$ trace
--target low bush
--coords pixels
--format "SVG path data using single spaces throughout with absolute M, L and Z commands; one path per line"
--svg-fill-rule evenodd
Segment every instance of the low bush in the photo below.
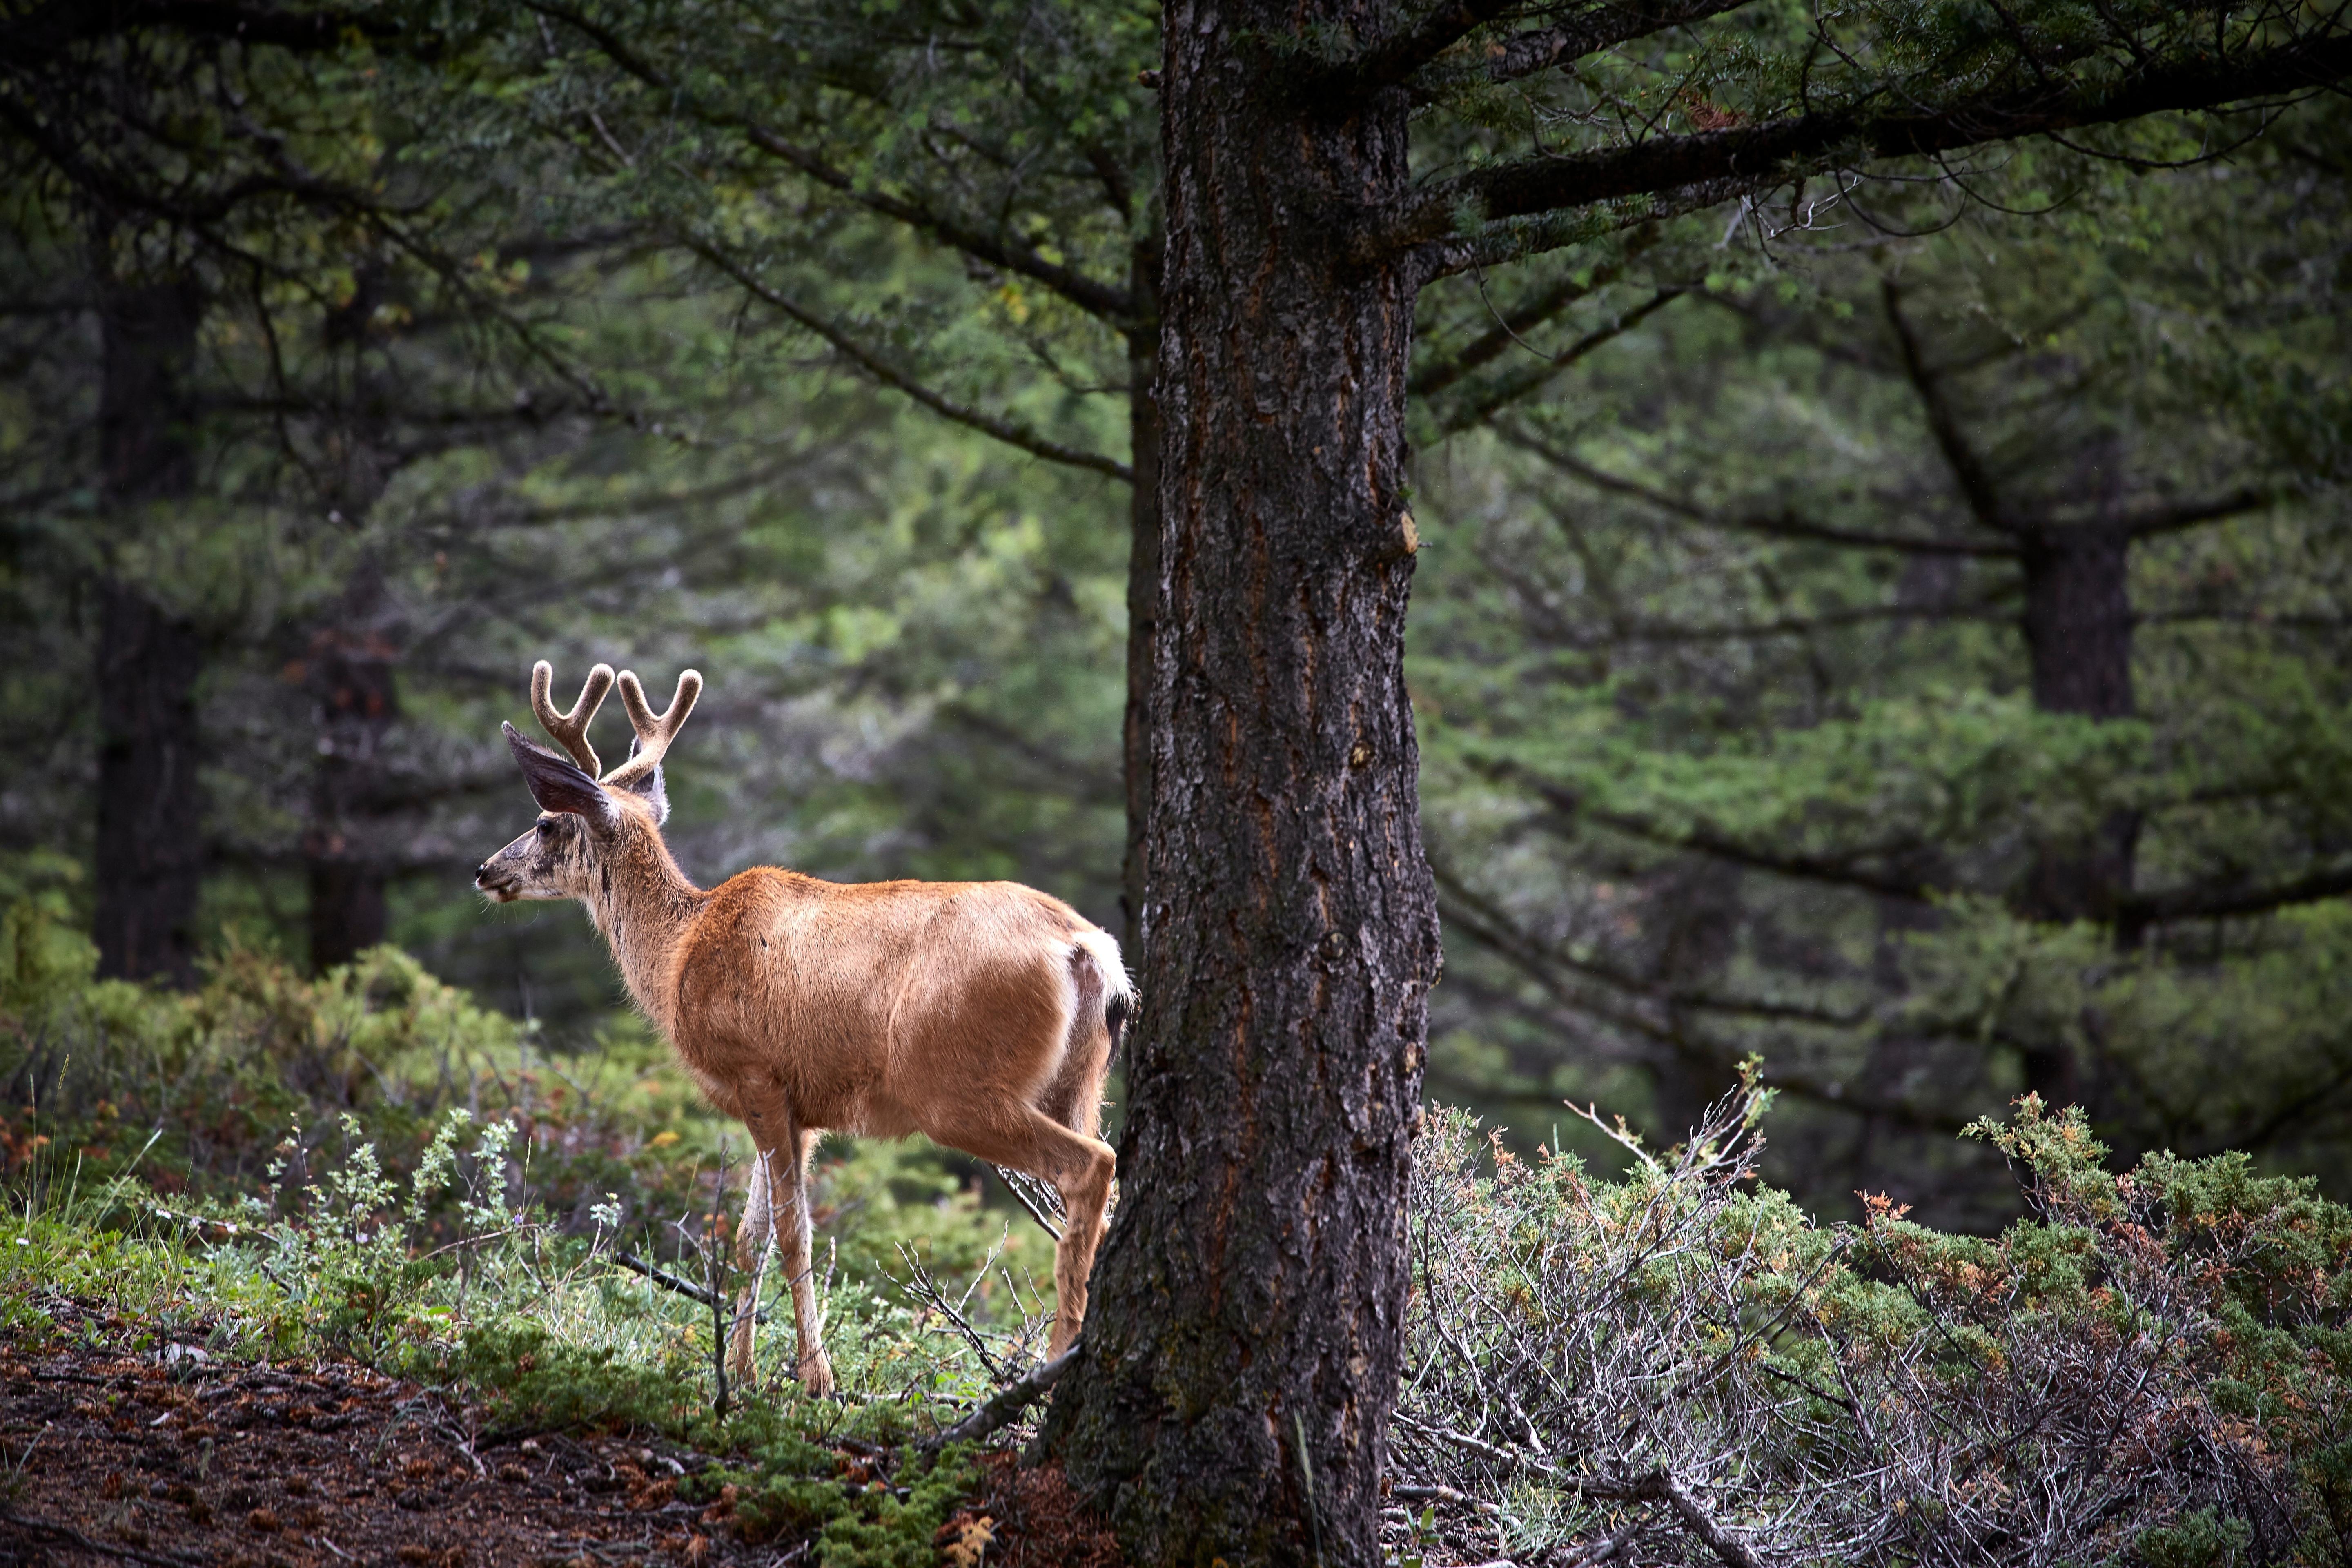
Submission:
M 1408 1562 L 1436 1546 L 1521 1561 L 1961 1564 L 2140 1563 L 2154 1568 L 2223 1568 L 2239 1563 L 2344 1562 L 2352 1523 L 2352 1215 L 2301 1181 L 2262 1177 L 2242 1155 L 2191 1162 L 2157 1154 L 2126 1175 L 2109 1173 L 2079 1111 L 2051 1112 L 2029 1096 L 2007 1123 L 1978 1125 L 2019 1172 L 2032 1215 L 1995 1238 L 1938 1235 L 1876 1199 L 1860 1226 L 1822 1226 L 1752 1179 L 1767 1096 L 1752 1077 L 1677 1149 L 1654 1156 L 1622 1127 L 1603 1127 L 1633 1159 L 1624 1179 L 1598 1180 L 1570 1156 L 1519 1161 L 1458 1111 L 1433 1115 L 1413 1177 L 1410 1359 L 1394 1431 L 1391 1544 Z
M 1406 1373 L 1392 1433 L 1387 1543 L 1393 1560 L 1550 1563 L 2135 1564 L 2163 1568 L 2352 1562 L 2352 1213 L 2236 1155 L 2193 1162 L 2159 1154 L 2116 1174 L 2079 1114 L 2022 1100 L 2008 1121 L 1977 1126 L 2018 1172 L 2032 1216 L 1995 1237 L 1939 1235 L 1877 1199 L 1858 1226 L 1821 1226 L 1753 1177 L 1769 1095 L 1754 1077 L 1662 1155 L 1611 1125 L 1631 1164 L 1612 1179 L 1554 1152 L 1521 1161 L 1462 1112 L 1433 1109 L 1415 1158 Z M 12 1222 L 0 1250 L 0 1334 L 30 1344 L 54 1333 L 60 1297 L 228 1353 L 343 1353 L 476 1396 L 507 1427 L 656 1431 L 730 1458 L 696 1478 L 750 1538 L 805 1541 L 826 1564 L 929 1563 L 935 1532 L 975 1479 L 957 1449 L 933 1461 L 908 1446 L 1033 1359 L 1049 1301 L 1026 1277 L 1044 1237 L 1012 1228 L 926 1152 L 876 1144 L 829 1166 L 824 1191 L 840 1237 L 822 1286 L 841 1402 L 802 1401 L 786 1380 L 761 1399 L 717 1398 L 720 1313 L 675 1289 L 724 1274 L 721 1142 L 736 1134 L 688 1096 L 640 1028 L 614 1026 L 591 1051 L 565 1058 L 387 950 L 312 983 L 255 953 L 228 953 L 192 996 L 93 981 L 86 942 L 23 903 L 0 922 L 0 1146 Z M 667 1259 L 667 1286 L 614 1266 L 623 1243 Z M 782 1321 L 763 1338 L 772 1370 L 783 1363 Z
M 56 910 L 28 897 L 0 914 L 0 1173 L 37 1208 L 48 1181 L 75 1180 L 86 1196 L 135 1168 L 144 1211 L 250 1219 L 248 1199 L 289 1215 L 317 1170 L 348 1172 L 362 1142 L 381 1181 L 407 1183 L 457 1110 L 478 1131 L 448 1152 L 459 1181 L 444 1180 L 412 1220 L 422 1244 L 453 1239 L 464 1201 L 535 1209 L 566 1236 L 620 1233 L 653 1257 L 674 1259 L 691 1247 L 692 1217 L 713 1208 L 722 1170 L 740 1186 L 749 1150 L 741 1127 L 710 1111 L 639 1019 L 616 1017 L 579 1049 L 554 1050 L 534 1027 L 480 1006 L 394 949 L 379 948 L 315 981 L 297 974 L 271 955 L 234 947 L 211 962 L 202 988 L 185 995 L 94 978 L 95 950 Z M 979 1310 L 1013 1310 L 1013 1295 L 1051 1290 L 1050 1243 L 1009 1206 L 984 1211 L 972 1182 L 929 1147 L 863 1142 L 820 1155 L 815 1214 L 826 1266 L 835 1276 L 897 1298 L 909 1253 L 943 1279 L 971 1279 L 992 1258 L 973 1296 Z M 502 1200 L 475 1167 L 486 1157 L 501 1172 Z

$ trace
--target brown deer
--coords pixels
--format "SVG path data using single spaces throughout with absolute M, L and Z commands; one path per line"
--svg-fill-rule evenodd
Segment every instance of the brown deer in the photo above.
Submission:
M 821 1131 L 900 1137 L 919 1131 L 939 1142 L 1053 1184 L 1067 1213 L 1054 1267 L 1058 1303 L 1050 1352 L 1059 1355 L 1079 1332 L 1114 1173 L 1114 1152 L 1097 1135 L 1103 1079 L 1134 996 L 1115 940 L 1059 900 L 1009 882 L 835 884 L 779 868 L 750 868 L 705 891 L 680 872 L 661 836 L 668 810 L 660 763 L 702 689 L 698 672 L 683 672 L 668 710 L 655 715 L 634 672 L 617 681 L 635 738 L 629 758 L 604 774 L 586 731 L 615 676 L 599 663 L 569 713 L 552 709 L 548 662 L 532 669 L 531 708 L 564 756 L 502 728 L 541 814 L 533 827 L 478 867 L 475 885 L 493 900 L 578 899 L 609 943 L 630 994 L 715 1106 L 745 1122 L 758 1153 L 738 1244 L 738 1264 L 754 1278 L 738 1308 L 729 1356 L 732 1376 L 751 1379 L 758 1275 L 775 1237 L 793 1302 L 800 1383 L 812 1394 L 829 1394 L 835 1383 L 820 1338 L 812 1271 L 807 1165 Z

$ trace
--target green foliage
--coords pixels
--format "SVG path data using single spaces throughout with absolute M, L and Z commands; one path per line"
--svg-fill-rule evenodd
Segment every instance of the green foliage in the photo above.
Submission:
M 2242 1562 L 2253 1531 L 2244 1521 L 2219 1517 L 2208 1508 L 2186 1516 L 2171 1528 L 2153 1528 L 2143 1532 L 2135 1543 L 2137 1553 L 2151 1568 L 2234 1568 Z
M 722 1161 L 739 1184 L 748 1158 L 741 1130 L 709 1110 L 640 1024 L 615 1020 L 587 1053 L 552 1054 L 533 1029 L 483 1007 L 389 947 L 313 982 L 257 952 L 232 949 L 187 995 L 95 979 L 89 942 L 39 902 L 25 900 L 0 920 L 0 1154 L 34 1209 L 62 1182 L 112 1225 L 163 1203 L 178 1224 L 232 1225 L 263 1237 L 295 1299 L 383 1340 L 425 1282 L 404 1259 L 411 1251 L 436 1252 L 460 1323 L 466 1289 L 510 1255 L 481 1250 L 481 1237 L 509 1234 L 585 1240 L 631 1235 L 639 1249 L 673 1257 L 695 1244 L 670 1219 L 710 1207 Z M 970 1279 L 979 1312 L 1016 1317 L 1050 1295 L 1050 1244 L 1013 1209 L 983 1210 L 970 1175 L 952 1173 L 936 1150 L 864 1142 L 818 1163 L 816 1222 L 838 1240 L 823 1262 L 846 1290 L 898 1301 L 909 1255 L 942 1279 Z
M 1660 1129 L 1685 1126 L 1755 1051 L 1793 1097 L 1769 1171 L 1827 1214 L 1881 1186 L 1944 1225 L 1993 1230 L 2015 1211 L 2010 1184 L 1948 1135 L 2029 1088 L 2086 1105 L 2102 1137 L 2126 1152 L 2248 1151 L 2266 1166 L 2347 1182 L 2343 1039 L 2347 741 L 2340 450 L 2306 434 L 2345 410 L 2346 117 L 2314 103 L 2225 161 L 2131 174 L 2031 145 L 1969 187 L 2019 209 L 2064 198 L 2030 219 L 1950 205 L 1950 190 L 1853 192 L 1874 219 L 1920 232 L 1849 247 L 1788 208 L 1746 231 L 1661 229 L 1600 259 L 1589 280 L 1624 330 L 1559 318 L 1429 399 L 1419 520 L 1426 540 L 1412 658 L 1425 767 L 1422 795 L 1449 929 L 1449 985 L 1433 997 L 1433 1086 L 1539 1136 L 1553 1100 L 1605 1094 Z M 1531 279 L 1523 292 L 1425 300 L 1423 338 L 1464 353 L 1549 286 Z M 2090 543 L 2125 538 L 2098 592 L 2066 600 L 2048 563 Z M 2179 154 L 2176 128 L 2135 131 L 2150 159 Z M 1475 430 L 1459 416 L 1542 372 Z M 2021 8 L 2029 31 L 2064 8 Z M 2081 673 L 2111 673 L 2094 701 Z
M 2333 1560 L 2344 1515 L 2341 1474 L 2352 1418 L 2352 1211 L 2319 1197 L 2310 1180 L 2261 1175 L 2242 1155 L 2193 1161 L 2158 1154 L 2116 1174 L 2078 1110 L 2053 1114 L 2029 1096 L 2010 1119 L 1973 1129 L 2013 1163 L 2032 1215 L 1990 1237 L 1938 1233 L 1877 1196 L 1859 1226 L 1820 1226 L 1781 1193 L 1750 1184 L 1765 1099 L 1751 1067 L 1743 1089 L 1711 1110 L 1687 1144 L 1654 1155 L 1621 1128 L 1606 1129 L 1633 1161 L 1624 1178 L 1598 1180 L 1572 1155 L 1517 1159 L 1459 1111 L 1433 1113 L 1417 1161 L 1409 1362 L 1398 1426 L 1399 1481 L 1493 1500 L 1496 1515 L 1451 1517 L 1441 1532 L 1496 1529 L 1528 1555 L 1618 1532 L 1658 1551 L 1715 1520 L 1767 1561 L 2011 1562 L 2026 1540 L 2055 1560 L 2187 1563 Z
M 715 1415 L 710 1384 L 713 1313 L 612 1265 L 614 1247 L 660 1247 L 642 1216 L 668 1204 L 708 1205 L 704 1176 L 724 1131 L 647 1056 L 642 1036 L 615 1030 L 602 1060 L 562 1063 L 530 1050 L 530 1031 L 478 1008 L 390 949 L 312 983 L 252 953 L 234 954 L 187 997 L 91 979 L 88 942 L 27 900 L 5 920 L 7 1069 L 42 1096 L 11 1121 L 0 1249 L 0 1331 L 23 1346 L 54 1338 L 56 1297 L 103 1303 L 142 1346 L 166 1331 L 202 1330 L 215 1354 L 344 1355 L 478 1398 L 505 1430 L 646 1431 L 729 1458 L 696 1482 L 754 1538 L 809 1540 L 824 1564 L 929 1564 L 934 1533 L 980 1479 L 964 1449 L 929 1457 L 911 1442 L 992 1389 L 989 1370 L 936 1310 L 909 1304 L 899 1279 L 913 1259 L 981 1325 L 1044 1309 L 1026 1266 L 1049 1249 L 1008 1231 L 934 1156 L 885 1144 L 823 1166 L 821 1219 L 844 1243 L 824 1267 L 820 1299 L 842 1401 L 807 1402 L 783 1375 Z M 573 1226 L 549 1203 L 591 1179 L 620 1182 Z M 789 1360 L 789 1306 L 776 1279 L 764 1345 L 772 1368 Z M 678 1269 L 702 1278 L 704 1233 L 671 1229 Z M 898 1454 L 887 1481 L 851 1470 L 842 1447 Z M 297 1089 L 320 1084 L 359 1109 L 333 1111 Z M 154 1128 L 136 1147 L 121 1130 L 153 1111 Z M 189 1160 L 200 1132 L 210 1163 Z

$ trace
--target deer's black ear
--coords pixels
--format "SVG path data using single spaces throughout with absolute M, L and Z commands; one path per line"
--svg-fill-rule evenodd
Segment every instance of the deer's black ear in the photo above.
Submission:
M 670 809 L 661 767 L 657 763 L 651 771 L 643 777 L 619 786 L 636 794 L 652 806 L 657 825 L 666 825 Z M 639 753 L 639 742 L 632 739 L 629 755 L 633 759 Z
M 581 816 L 593 827 L 608 827 L 615 815 L 612 802 L 596 781 L 568 758 L 533 743 L 509 723 L 502 725 L 504 735 L 520 767 L 533 798 L 543 811 Z

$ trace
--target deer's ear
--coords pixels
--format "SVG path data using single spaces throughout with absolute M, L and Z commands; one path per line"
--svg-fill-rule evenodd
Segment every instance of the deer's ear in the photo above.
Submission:
M 657 826 L 666 825 L 670 807 L 667 795 L 662 767 L 657 760 L 650 771 L 634 778 L 627 778 L 618 785 L 636 795 L 652 807 Z M 633 739 L 630 749 L 630 756 L 633 760 L 639 753 L 640 743 Z
M 615 815 L 614 805 L 598 783 L 570 759 L 533 743 L 509 723 L 502 725 L 504 735 L 520 765 L 535 801 L 543 811 L 581 816 L 593 827 L 601 829 L 611 826 Z

